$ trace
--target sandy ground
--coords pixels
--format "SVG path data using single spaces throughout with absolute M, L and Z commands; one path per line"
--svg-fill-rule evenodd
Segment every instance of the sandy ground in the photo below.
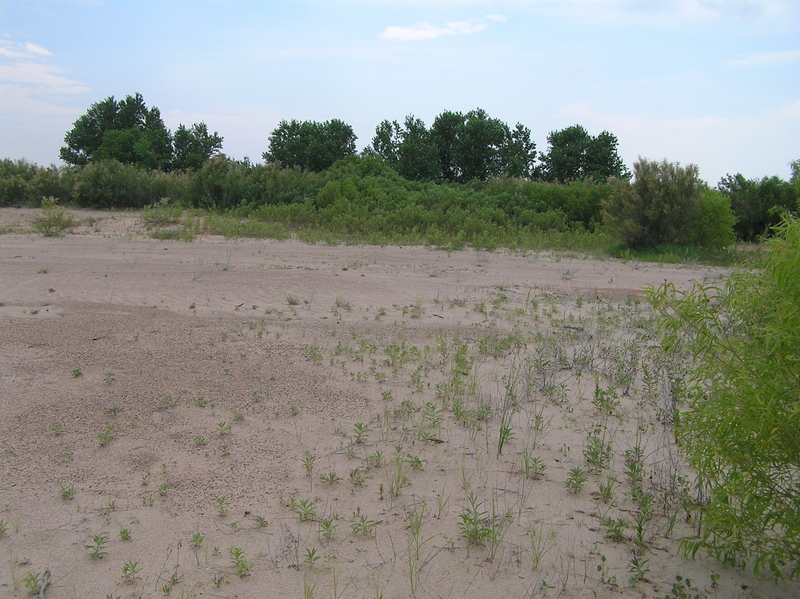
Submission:
M 135 213 L 77 213 L 84 225 L 55 239 L 27 232 L 36 211 L 6 208 L 0 214 L 0 363 L 0 597 L 22 597 L 40 590 L 31 580 L 50 572 L 46 598 L 155 597 L 664 597 L 679 575 L 691 579 L 692 597 L 798 597 L 798 587 L 758 580 L 699 555 L 695 562 L 680 556 L 677 540 L 696 529 L 674 498 L 692 484 L 673 444 L 664 408 L 670 380 L 642 381 L 654 352 L 646 334 L 651 315 L 640 289 L 669 280 L 684 288 L 694 281 L 718 281 L 724 270 L 581 260 L 558 255 L 464 251 L 445 253 L 418 247 L 354 247 L 201 237 L 190 243 L 149 239 Z M 653 509 L 645 517 L 624 471 L 626 449 L 644 448 L 644 491 L 653 496 Z M 608 464 L 592 473 L 585 455 L 593 434 L 609 443 Z M 613 410 L 602 413 L 592 401 L 596 385 L 618 391 Z M 589 473 L 579 492 L 568 492 L 566 482 L 575 467 Z M 609 538 L 607 522 L 623 519 L 621 538 Z M 545 465 L 544 472 L 525 471 L 525 455 Z M 599 486 L 616 479 L 611 496 L 603 498 Z

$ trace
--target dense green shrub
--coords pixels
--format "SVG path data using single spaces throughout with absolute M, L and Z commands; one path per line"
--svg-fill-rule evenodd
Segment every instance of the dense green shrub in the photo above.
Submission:
M 778 576 L 796 577 L 800 571 L 800 372 L 800 220 L 788 215 L 776 230 L 776 237 L 768 242 L 766 266 L 761 272 L 746 271 L 732 275 L 722 288 L 698 286 L 684 293 L 667 283 L 650 296 L 656 309 L 662 313 L 662 345 L 669 354 L 689 360 L 687 371 L 691 406 L 678 420 L 677 435 L 682 448 L 698 476 L 698 482 L 709 502 L 701 506 L 703 514 L 700 538 L 685 541 L 686 550 L 693 555 L 703 546 L 724 563 L 740 566 L 748 563 L 757 571 L 767 569 Z
M 734 227 L 737 238 L 747 241 L 751 241 L 769 233 L 771 227 L 779 222 L 781 212 L 796 209 L 800 196 L 800 191 L 797 186 L 776 176 L 749 180 L 740 174 L 733 176 L 729 175 L 723 178 L 718 185 L 718 189 L 730 199 L 732 209 L 737 221 Z
M 151 171 L 140 169 L 131 165 L 123 164 L 115 160 L 100 160 L 91 162 L 82 169 L 74 189 L 74 195 L 76 203 L 82 206 L 105 209 L 116 208 L 141 208 L 150 204 L 157 200 L 152 191 L 152 176 Z
M 630 247 L 639 248 L 664 244 L 690 245 L 704 243 L 719 244 L 732 239 L 730 235 L 732 220 L 727 214 L 725 202 L 718 197 L 707 193 L 707 185 L 699 179 L 697 166 L 693 165 L 682 167 L 678 163 L 660 162 L 640 159 L 633 165 L 634 180 L 631 184 L 622 179 L 610 179 L 611 193 L 603 202 L 603 222 L 608 231 Z
M 31 180 L 35 177 L 37 168 L 34 164 L 30 163 L 23 159 L 19 160 L 14 160 L 4 159 L 0 161 L 0 206 L 26 203 L 29 199 L 29 187 Z

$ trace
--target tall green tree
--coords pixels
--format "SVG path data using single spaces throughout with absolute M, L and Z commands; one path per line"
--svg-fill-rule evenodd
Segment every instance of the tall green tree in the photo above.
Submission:
M 297 167 L 307 170 L 317 172 L 327 169 L 337 161 L 350 156 L 355 156 L 355 143 L 357 138 L 351 126 L 338 119 L 334 119 L 323 123 L 311 121 L 282 121 L 269 137 L 269 149 L 261 155 L 268 162 L 279 162 L 286 167 Z
M 173 136 L 173 153 L 171 165 L 172 170 L 198 170 L 209 159 L 219 154 L 222 148 L 223 138 L 215 131 L 212 135 L 208 131 L 207 126 L 203 121 L 188 128 L 180 124 Z
M 69 164 L 83 166 L 92 160 L 114 159 L 126 164 L 139 165 L 156 169 L 163 169 L 168 167 L 172 152 L 172 141 L 170 133 L 164 124 L 159 109 L 154 107 L 148 109 L 141 94 L 137 93 L 117 102 L 113 96 L 92 105 L 87 112 L 78 119 L 65 137 L 65 145 L 60 150 L 60 159 Z
M 780 212 L 796 209 L 799 194 L 797 186 L 776 176 L 758 179 L 747 179 L 741 174 L 724 176 L 716 187 L 729 198 L 737 220 L 735 231 L 738 238 L 747 241 L 755 240 L 760 236 L 768 235 L 772 226 L 776 225 L 780 220 Z
M 396 121 L 383 120 L 376 128 L 376 132 L 371 145 L 371 153 L 383 159 L 385 163 L 407 179 L 420 181 L 437 179 L 439 172 L 439 166 L 437 158 L 437 149 L 431 132 L 422 120 L 411 115 L 407 115 L 402 126 Z
M 590 135 L 586 129 L 580 125 L 574 125 L 558 131 L 552 131 L 548 136 L 548 152 L 540 155 L 541 165 L 539 173 L 544 180 L 551 182 L 565 182 L 591 179 L 602 182 L 611 177 L 622 179 L 630 179 L 630 174 L 617 152 L 618 139 L 606 130 L 595 136 Z
M 464 113 L 446 111 L 437 116 L 431 128 L 432 139 L 437 148 L 441 180 L 467 182 L 474 179 L 483 181 L 504 175 L 516 177 L 529 178 L 536 157 L 535 144 L 530 138 L 530 130 L 518 123 L 512 131 L 505 122 L 489 116 L 483 108 Z

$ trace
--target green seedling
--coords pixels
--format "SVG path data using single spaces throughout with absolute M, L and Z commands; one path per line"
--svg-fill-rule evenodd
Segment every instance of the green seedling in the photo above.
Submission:
M 372 537 L 375 531 L 376 523 L 374 520 L 370 520 L 367 516 L 358 514 L 355 521 L 351 525 L 353 534 L 365 537 Z
M 59 492 L 62 500 L 69 501 L 74 499 L 76 492 L 76 488 L 73 486 L 63 486 L 59 488 Z
M 459 516 L 460 522 L 459 526 L 462 534 L 466 539 L 469 545 L 481 545 L 488 539 L 491 534 L 491 528 L 485 524 L 488 518 L 488 513 L 482 509 L 483 503 L 479 502 L 476 496 L 473 492 L 469 492 L 467 498 L 468 504 Z
M 140 567 L 139 562 L 133 562 L 132 560 L 128 560 L 122 567 L 122 576 L 123 584 L 129 585 L 133 585 L 138 577 L 140 571 Z
M 310 477 L 312 476 L 315 462 L 317 458 L 308 450 L 306 450 L 303 455 L 301 460 L 302 464 L 307 476 Z
M 574 468 L 570 470 L 568 478 L 565 484 L 566 489 L 571 493 L 580 493 L 588 479 L 585 472 L 579 468 Z
M 114 425 L 110 425 L 105 428 L 105 430 L 97 435 L 97 439 L 100 447 L 104 447 L 109 443 L 116 437 L 116 433 Z
M 314 564 L 321 558 L 317 553 L 316 548 L 307 548 L 304 555 L 304 560 L 305 564 L 313 568 Z
M 98 560 L 109 554 L 106 550 L 108 543 L 108 534 L 99 533 L 88 537 L 87 543 L 84 547 L 89 553 L 90 560 Z
M 333 518 L 321 518 L 319 521 L 319 528 L 317 532 L 320 541 L 325 542 L 332 540 L 336 535 L 336 530 L 339 525 L 335 523 Z
M 335 472 L 331 471 L 320 475 L 320 480 L 324 483 L 328 485 L 333 485 L 341 480 Z
M 220 517 L 223 517 L 227 515 L 229 506 L 230 504 L 229 500 L 225 497 L 220 497 L 215 500 L 215 507 Z
M 83 375 L 82 370 L 81 368 L 74 368 L 70 373 L 73 378 L 77 378 L 82 376 Z
M 316 504 L 310 499 L 304 499 L 296 503 L 295 511 L 301 521 L 305 521 L 312 520 L 316 515 Z
M 124 528 L 119 531 L 120 540 L 123 541 L 130 541 L 131 539 L 131 533 L 130 529 Z
M 359 422 L 354 425 L 354 433 L 355 431 L 354 442 L 357 444 L 361 444 L 366 443 L 368 437 L 367 430 L 368 428 L 366 424 Z
M 232 562 L 236 570 L 236 573 L 238 577 L 242 578 L 248 575 L 253 566 L 252 562 L 247 561 L 244 551 L 236 547 L 229 548 L 229 553 Z

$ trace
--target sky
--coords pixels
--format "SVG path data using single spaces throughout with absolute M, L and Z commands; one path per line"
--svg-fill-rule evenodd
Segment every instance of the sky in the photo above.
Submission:
M 234 158 L 261 162 L 270 134 L 282 120 L 343 120 L 354 128 L 360 149 L 369 144 L 381 120 L 402 120 L 411 113 L 429 125 L 440 112 L 482 109 L 512 126 L 519 121 L 530 129 L 539 151 L 547 151 L 547 134 L 578 123 L 594 135 L 607 130 L 618 137 L 620 154 L 629 168 L 638 157 L 698 165 L 701 177 L 713 186 L 726 174 L 740 173 L 750 179 L 776 175 L 788 180 L 791 160 L 800 159 L 800 0 L 177 0 L 0 0 L 0 158 L 25 159 L 42 165 L 59 164 L 58 152 L 71 125 L 96 101 L 141 93 L 148 107 L 158 107 L 168 129 L 203 121 L 224 138 L 223 151 Z

